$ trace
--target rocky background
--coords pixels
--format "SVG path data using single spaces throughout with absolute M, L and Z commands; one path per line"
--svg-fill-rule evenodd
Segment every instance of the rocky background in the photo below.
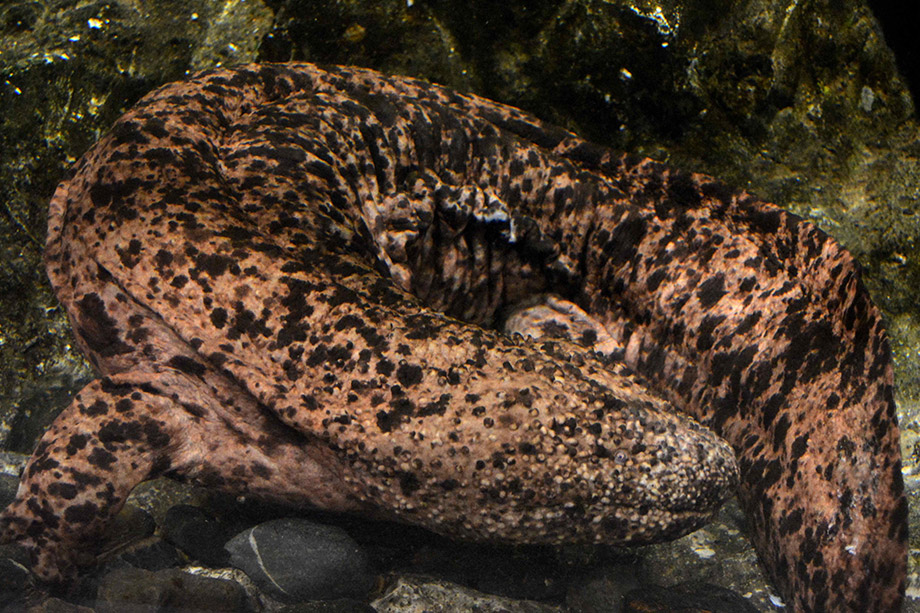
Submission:
M 299 60 L 358 65 L 420 77 L 521 107 L 605 145 L 644 154 L 690 170 L 706 172 L 809 218 L 845 245 L 864 266 L 867 286 L 886 316 L 894 350 L 912 539 L 908 611 L 920 611 L 916 560 L 920 560 L 920 503 L 918 489 L 920 386 L 920 135 L 911 94 L 870 8 L 860 0 L 567 0 L 510 1 L 410 0 L 4 0 L 0 5 L 0 443 L 7 475 L 0 485 L 0 504 L 11 498 L 20 453 L 28 453 L 43 429 L 93 373 L 73 349 L 68 324 L 47 283 L 41 260 L 48 199 L 71 165 L 118 116 L 149 90 L 203 68 L 257 61 Z M 625 552 L 510 550 L 465 546 L 392 525 L 345 522 L 344 529 L 356 542 L 352 570 L 332 573 L 359 577 L 357 592 L 296 592 L 307 598 L 339 598 L 329 605 L 283 605 L 242 577 L 245 588 L 226 588 L 229 610 L 369 610 L 403 611 L 473 606 L 506 611 L 610 610 L 635 585 L 705 582 L 678 589 L 678 601 L 687 604 L 699 596 L 767 612 L 777 607 L 744 537 L 744 520 L 731 504 L 716 524 L 670 545 Z M 123 565 L 63 598 L 102 610 L 134 597 L 127 586 L 144 584 L 148 598 L 195 606 L 169 590 L 218 602 L 207 581 L 239 586 L 202 569 L 192 575 L 164 568 L 181 564 L 227 565 L 223 542 L 246 527 L 249 510 L 201 492 L 160 482 L 141 491 L 125 518 L 126 535 L 114 550 L 129 551 L 136 536 L 174 562 Z M 38 592 L 22 593 L 23 575 L 0 584 L 17 598 L 43 610 L 79 610 Z M 323 532 L 291 522 L 264 529 L 266 537 L 283 543 Z M 251 523 L 290 512 L 260 509 Z M 333 549 L 342 543 L 338 533 L 321 541 Z M 907 27 L 895 19 L 891 39 Z M 649 587 L 642 597 L 652 602 L 658 593 Z

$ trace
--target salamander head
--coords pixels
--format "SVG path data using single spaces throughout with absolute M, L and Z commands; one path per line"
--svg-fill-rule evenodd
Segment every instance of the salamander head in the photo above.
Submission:
M 622 534 L 623 542 L 638 543 L 658 542 L 679 537 L 708 523 L 726 500 L 733 496 L 739 482 L 739 473 L 733 449 L 723 440 L 694 421 L 683 416 L 655 410 L 642 414 L 643 427 L 636 430 L 626 430 L 632 446 L 622 446 L 612 453 L 607 461 L 611 475 L 611 496 L 613 512 L 605 521 L 608 530 Z

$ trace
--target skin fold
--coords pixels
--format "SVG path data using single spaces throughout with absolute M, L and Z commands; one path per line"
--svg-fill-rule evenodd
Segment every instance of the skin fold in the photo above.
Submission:
M 83 157 L 52 199 L 46 255 L 48 273 L 83 351 L 100 373 L 47 430 L 25 471 L 16 499 L 0 518 L 3 539 L 19 541 L 32 552 L 36 575 L 58 581 L 92 560 L 92 545 L 137 482 L 162 474 L 256 497 L 413 523 L 456 538 L 528 543 L 646 543 L 674 538 L 702 526 L 737 487 L 762 562 L 793 611 L 892 611 L 901 605 L 906 571 L 906 517 L 888 341 L 850 255 L 812 224 L 710 179 L 600 148 L 513 108 L 418 81 L 354 68 L 292 64 L 253 66 L 207 73 L 149 94 Z

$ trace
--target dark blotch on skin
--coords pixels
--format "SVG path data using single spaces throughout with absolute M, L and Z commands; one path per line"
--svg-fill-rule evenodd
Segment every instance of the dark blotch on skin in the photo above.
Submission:
M 81 504 L 67 507 L 64 513 L 64 519 L 70 523 L 89 523 L 95 520 L 99 515 L 99 508 L 96 504 L 89 502 Z
M 101 448 L 94 448 L 87 459 L 90 464 L 102 470 L 109 470 L 116 460 L 115 456 L 111 453 Z
M 171 358 L 167 361 L 168 365 L 187 374 L 195 376 L 201 376 L 206 372 L 207 368 L 204 364 L 192 358 L 186 356 L 178 355 Z
M 405 363 L 401 363 L 396 371 L 397 379 L 403 387 L 408 388 L 421 382 L 423 378 L 422 368 L 417 365 Z
M 218 307 L 214 309 L 210 312 L 210 320 L 213 325 L 218 329 L 222 329 L 226 324 L 228 320 L 228 315 L 227 311 L 223 308 Z
M 62 482 L 55 482 L 50 485 L 48 489 L 51 494 L 55 496 L 59 496 L 66 500 L 71 500 L 75 498 L 79 491 L 75 484 Z
M 77 302 L 78 319 L 75 323 L 78 333 L 91 350 L 103 357 L 107 357 L 132 352 L 132 347 L 123 342 L 120 335 L 120 325 L 108 315 L 104 303 L 98 294 L 92 293 L 85 296 Z
M 721 273 L 717 273 L 700 284 L 697 294 L 700 303 L 703 308 L 708 309 L 718 302 L 727 292 L 724 287 L 724 275 Z

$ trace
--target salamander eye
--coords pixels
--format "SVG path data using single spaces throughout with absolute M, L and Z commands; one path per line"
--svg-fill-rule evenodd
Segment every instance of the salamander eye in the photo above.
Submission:
M 625 451 L 621 450 L 617 450 L 613 455 L 613 461 L 617 464 L 624 465 L 627 461 L 627 455 Z

